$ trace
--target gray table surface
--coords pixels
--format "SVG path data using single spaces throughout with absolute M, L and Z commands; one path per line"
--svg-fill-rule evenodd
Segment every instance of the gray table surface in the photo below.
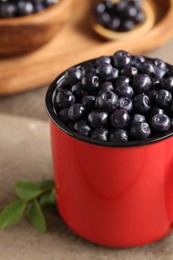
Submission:
M 44 102 L 46 90 L 47 90 L 47 86 L 33 90 L 23 93 L 4 97 L 0 97 L 0 112 L 3 113 L 18 115 L 26 117 L 34 118 L 38 118 L 44 120 L 48 119 L 47 118 L 47 114 L 46 114 Z M 173 64 L 173 39 L 160 48 L 151 52 L 144 54 L 147 56 L 160 58 L 171 64 Z

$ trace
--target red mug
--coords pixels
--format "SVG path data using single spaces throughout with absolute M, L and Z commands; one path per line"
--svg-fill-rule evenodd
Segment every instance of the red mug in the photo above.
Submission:
M 64 79 L 63 72 L 51 85 L 48 90 L 46 97 L 46 103 L 47 109 L 50 119 L 50 125 L 52 152 L 56 190 L 57 203 L 60 214 L 68 226 L 74 231 L 82 237 L 90 241 L 103 245 L 115 247 L 128 247 L 144 245 L 158 240 L 167 235 L 171 232 L 173 219 L 173 134 L 171 131 L 167 134 L 158 138 L 150 138 L 144 141 L 132 141 L 127 143 L 103 142 L 80 136 L 67 128 L 58 118 L 53 108 L 53 97 L 58 84 L 60 86 Z

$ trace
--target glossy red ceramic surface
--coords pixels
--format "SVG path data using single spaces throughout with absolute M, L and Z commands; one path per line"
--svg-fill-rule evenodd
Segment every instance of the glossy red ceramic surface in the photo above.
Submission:
M 100 146 L 84 142 L 70 136 L 50 121 L 52 150 L 57 196 L 58 208 L 64 220 L 71 229 L 81 236 L 93 242 L 109 246 L 120 247 L 128 247 L 142 245 L 158 240 L 170 232 L 173 220 L 173 137 L 147 145 L 134 147 L 125 147 L 117 148 Z

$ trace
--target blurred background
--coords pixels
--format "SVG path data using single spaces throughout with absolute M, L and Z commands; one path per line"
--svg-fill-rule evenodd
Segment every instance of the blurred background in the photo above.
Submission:
M 38 1 L 38 8 L 29 5 L 35 1 L 18 1 L 19 9 L 18 13 L 14 13 L 14 6 L 4 8 L 3 4 L 8 4 L 8 1 L 0 0 L 1 6 L 0 32 L 1 36 L 0 47 L 0 112 L 3 113 L 17 115 L 46 120 L 47 118 L 45 111 L 44 99 L 47 88 L 51 81 L 61 72 L 71 66 L 81 61 L 103 55 L 112 55 L 117 49 L 124 49 L 134 54 L 143 54 L 150 57 L 156 57 L 172 64 L 173 62 L 172 48 L 173 44 L 173 30 L 172 26 L 173 16 L 173 4 L 171 0 L 143 0 L 142 5 L 148 3 L 152 7 L 153 13 L 146 14 L 146 20 L 154 19 L 154 25 L 143 34 L 136 33 L 132 36 L 127 31 L 125 37 L 117 40 L 107 39 L 99 35 L 93 30 L 96 23 L 93 10 L 95 8 L 95 4 L 102 1 L 86 0 L 48 0 L 45 5 L 45 1 Z M 12 2 L 17 3 L 17 0 Z M 130 1 L 124 0 L 128 3 Z

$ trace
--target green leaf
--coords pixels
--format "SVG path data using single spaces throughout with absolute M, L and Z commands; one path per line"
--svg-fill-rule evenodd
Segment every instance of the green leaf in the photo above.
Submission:
M 46 193 L 42 196 L 39 202 L 42 207 L 45 208 L 57 208 L 56 203 L 55 193 L 55 189 L 54 188 L 52 189 Z
M 41 188 L 45 188 L 43 189 L 47 188 L 45 189 L 49 188 L 53 188 L 54 186 L 54 181 L 50 179 L 46 179 L 48 180 L 43 180 L 37 183 L 37 185 Z
M 24 211 L 26 207 L 26 202 L 21 200 L 17 200 L 10 203 L 1 211 L 0 216 L 0 228 L 1 230 L 8 226 L 8 225 L 17 223 L 21 218 L 23 215 Z
M 44 216 L 41 208 L 37 200 L 35 198 L 32 202 L 31 200 L 30 206 L 29 204 L 28 216 L 30 223 L 31 221 L 32 226 L 39 230 L 40 232 L 45 233 L 46 231 L 46 224 Z
M 35 198 L 44 192 L 44 188 L 43 190 L 37 183 L 35 183 L 28 181 L 19 181 L 18 183 L 17 181 L 16 187 L 16 191 L 15 189 L 16 194 L 19 198 L 23 200 L 28 201 L 34 198 Z
M 46 191 L 53 188 L 54 186 L 54 182 L 55 181 L 47 179 L 49 180 L 44 180 L 37 183 L 32 182 L 28 181 L 19 181 L 16 185 L 16 195 L 20 198 L 24 200 L 28 201 L 32 199 L 37 197 Z
M 36 183 L 29 181 L 21 181 L 17 182 L 15 191 L 17 196 L 21 199 L 17 200 L 7 205 L 4 209 L 0 214 L 0 229 L 4 229 L 8 225 L 17 223 L 21 218 L 24 213 L 24 211 L 28 204 L 28 217 L 32 225 L 36 228 L 42 232 L 46 232 L 46 224 L 44 216 L 42 210 L 41 206 L 49 208 L 56 208 L 55 195 L 54 182 L 55 181 L 47 179 L 49 180 L 43 180 Z

